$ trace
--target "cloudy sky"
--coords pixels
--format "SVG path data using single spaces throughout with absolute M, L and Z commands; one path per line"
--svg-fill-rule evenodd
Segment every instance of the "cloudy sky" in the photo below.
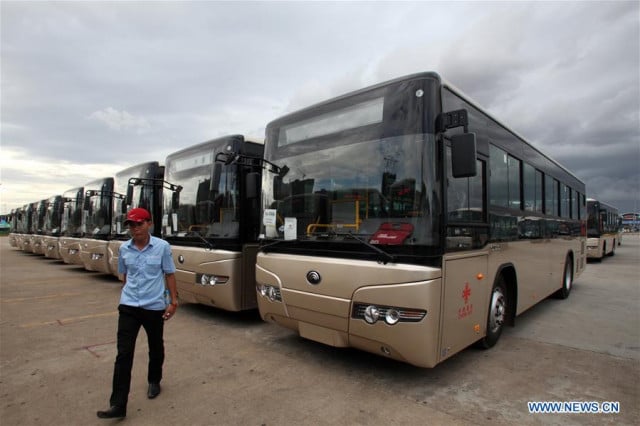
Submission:
M 54 195 L 141 162 L 156 160 L 163 163 L 167 154 L 222 135 L 238 133 L 263 137 L 265 124 L 285 113 L 340 94 L 403 75 L 423 71 L 436 71 L 496 116 L 586 182 L 588 195 L 618 206 L 621 211 L 640 211 L 640 1 L 572 2 L 70 2 L 0 2 L 1 34 L 0 213 Z

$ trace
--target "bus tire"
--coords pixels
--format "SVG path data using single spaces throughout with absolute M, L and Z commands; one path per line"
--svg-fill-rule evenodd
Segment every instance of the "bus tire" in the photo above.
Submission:
M 508 319 L 508 303 L 506 285 L 503 275 L 500 275 L 495 282 L 491 292 L 490 303 L 488 311 L 486 329 L 486 334 L 482 339 L 478 341 L 478 346 L 483 349 L 488 349 L 492 347 L 496 344 L 500 337 L 504 327 Z
M 563 274 L 562 283 L 562 287 L 554 293 L 554 296 L 559 299 L 564 299 L 568 298 L 572 288 L 573 282 L 573 267 L 572 258 L 569 256 L 566 257 L 565 264 Z
M 610 253 L 608 253 L 608 256 L 611 257 L 615 255 L 616 242 L 614 239 L 612 249 Z

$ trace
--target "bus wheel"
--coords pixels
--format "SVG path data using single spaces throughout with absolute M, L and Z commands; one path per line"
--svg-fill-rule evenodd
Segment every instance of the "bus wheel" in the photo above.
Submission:
M 502 332 L 504 326 L 507 320 L 507 310 L 508 304 L 506 288 L 503 276 L 501 275 L 494 284 L 491 294 L 490 304 L 488 314 L 486 335 L 478 343 L 480 348 L 487 349 L 493 347 L 497 342 Z
M 565 262 L 562 286 L 559 290 L 554 293 L 554 296 L 559 299 L 567 299 L 571 291 L 573 281 L 572 262 L 571 258 L 568 255 Z
M 611 252 L 607 255 L 610 257 L 615 255 L 616 242 L 614 239 L 613 244 L 613 246 Z

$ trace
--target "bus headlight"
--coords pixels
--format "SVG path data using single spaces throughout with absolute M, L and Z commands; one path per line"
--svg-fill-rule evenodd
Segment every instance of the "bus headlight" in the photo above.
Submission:
M 277 299 L 277 293 L 275 288 L 273 287 L 269 287 L 267 293 L 268 298 L 273 302 L 274 301 Z
M 370 324 L 374 324 L 379 318 L 379 311 L 377 307 L 373 305 L 368 305 L 370 306 L 367 306 L 364 312 L 364 318 L 366 322 Z
M 400 313 L 394 308 L 390 308 L 392 309 L 388 309 L 385 315 L 385 322 L 390 325 L 394 325 L 395 324 L 399 321 L 400 317 Z
M 280 290 L 279 288 L 274 286 L 268 285 L 262 285 L 258 284 L 257 287 L 257 291 L 260 296 L 268 298 L 271 302 L 278 301 L 282 301 Z
M 224 284 L 228 281 L 229 277 L 228 276 L 210 275 L 206 274 L 202 274 L 200 277 L 199 282 L 201 285 L 206 286 L 208 285 L 213 286 L 220 284 Z
M 361 320 L 363 319 L 369 324 L 374 324 L 382 317 L 387 325 L 394 325 L 400 322 L 419 322 L 427 315 L 427 311 L 423 309 L 405 308 L 376 305 L 372 305 L 361 303 L 354 303 L 352 313 L 352 318 Z

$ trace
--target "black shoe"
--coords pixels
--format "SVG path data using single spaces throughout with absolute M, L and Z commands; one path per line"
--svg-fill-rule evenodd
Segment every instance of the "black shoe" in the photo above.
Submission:
M 158 383 L 149 383 L 148 391 L 147 395 L 149 399 L 152 399 L 156 397 L 160 394 L 161 390 L 160 384 Z
M 126 408 L 119 406 L 111 406 L 108 410 L 104 411 L 97 411 L 97 417 L 100 418 L 104 419 L 115 418 L 122 418 L 126 417 Z

